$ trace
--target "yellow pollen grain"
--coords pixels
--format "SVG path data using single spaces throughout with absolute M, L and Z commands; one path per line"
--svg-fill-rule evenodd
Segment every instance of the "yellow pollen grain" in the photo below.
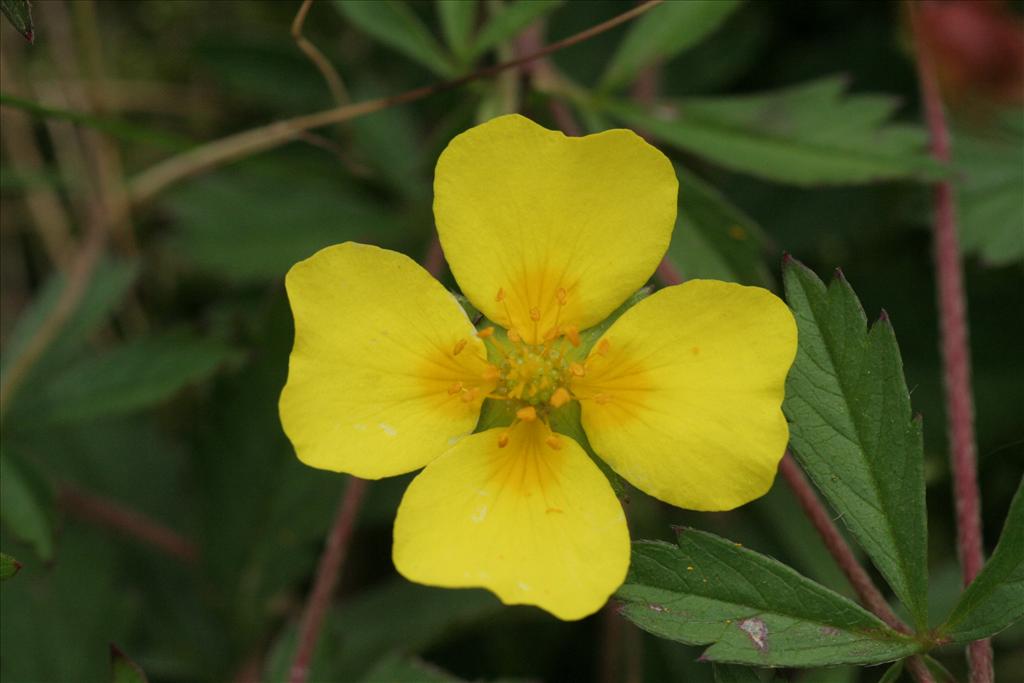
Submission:
M 485 339 L 491 337 L 494 333 L 494 326 L 489 326 L 482 329 L 477 332 L 477 336 L 481 339 Z
M 467 344 L 468 340 L 466 339 L 461 339 L 457 341 L 453 348 L 453 355 L 457 355 L 464 349 Z
M 558 408 L 566 404 L 571 400 L 571 396 L 567 389 L 560 387 L 553 393 L 549 402 L 552 407 Z
M 569 367 L 570 371 L 573 375 L 577 377 L 582 377 L 586 375 L 586 371 L 584 366 L 577 362 L 572 362 Z
M 551 448 L 555 450 L 560 450 L 562 447 L 562 443 L 560 438 L 553 434 L 546 438 L 545 443 Z
M 516 417 L 524 422 L 528 422 L 536 420 L 537 414 L 535 407 L 531 405 L 529 406 L 525 406 L 516 411 Z

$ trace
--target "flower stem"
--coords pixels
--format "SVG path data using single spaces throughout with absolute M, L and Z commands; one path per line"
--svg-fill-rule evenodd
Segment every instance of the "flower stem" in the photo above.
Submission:
M 942 180 L 934 188 L 933 247 L 937 284 L 945 394 L 958 535 L 957 541 L 964 586 L 968 585 L 979 573 L 984 563 L 973 404 L 971 385 L 970 351 L 967 333 L 966 300 L 955 218 L 955 204 L 951 181 Z M 931 55 L 921 37 L 919 8 L 910 3 L 909 10 L 915 41 L 916 64 L 927 125 L 930 133 L 932 156 L 944 163 L 950 162 L 950 138 Z M 994 680 L 991 640 L 983 639 L 970 644 L 967 651 L 971 683 L 990 683 Z
M 324 620 L 346 556 L 360 506 L 368 484 L 366 480 L 350 477 L 325 544 L 325 549 L 318 566 L 313 588 L 309 595 L 300 622 L 296 648 L 288 679 L 290 683 L 306 683 L 310 667 Z

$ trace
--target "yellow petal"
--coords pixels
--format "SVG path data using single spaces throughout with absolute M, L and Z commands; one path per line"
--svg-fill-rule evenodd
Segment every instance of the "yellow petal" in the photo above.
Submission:
M 444 252 L 463 293 L 492 320 L 516 329 L 527 342 L 535 343 L 557 324 L 584 329 L 602 320 L 650 277 L 668 246 L 676 215 L 678 183 L 669 159 L 629 130 L 613 130 L 575 139 L 544 128 L 517 114 L 497 118 L 457 135 L 441 155 L 436 166 L 434 213 Z M 505 293 L 504 301 L 497 301 L 499 289 Z
M 495 593 L 505 604 L 533 604 L 565 620 L 579 619 L 597 611 L 624 580 L 629 561 L 629 538 L 623 511 L 606 479 L 576 442 L 563 436 L 554 447 L 546 442 L 550 434 L 546 425 L 537 421 L 515 425 L 504 448 L 498 446 L 504 429 L 489 430 L 469 436 L 432 463 L 412 481 L 401 503 L 395 524 L 393 556 L 397 571 L 413 582 L 446 587 L 484 587 Z
M 661 290 L 630 309 L 610 327 L 597 347 L 604 347 L 588 359 L 586 376 L 573 381 L 572 389 L 581 400 L 583 426 L 594 450 L 622 477 L 649 494 L 679 507 L 698 510 L 729 510 L 765 494 L 770 487 L 788 440 L 788 425 L 781 411 L 786 375 L 794 360 L 797 344 L 796 324 L 788 307 L 768 290 L 709 280 L 696 280 Z
M 429 462 L 474 428 L 485 392 L 491 389 L 482 382 L 485 351 L 468 318 L 453 296 L 416 263 L 399 253 L 351 242 L 328 247 L 292 267 L 285 282 L 295 321 L 295 343 L 290 358 L 288 379 L 279 400 L 281 422 L 300 459 L 311 466 L 373 479 L 415 470 Z

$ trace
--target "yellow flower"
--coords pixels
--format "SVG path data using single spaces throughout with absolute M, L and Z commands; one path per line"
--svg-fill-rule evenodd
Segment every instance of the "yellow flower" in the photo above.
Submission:
M 579 619 L 598 610 L 626 576 L 631 548 L 623 511 L 605 477 L 576 440 L 550 431 L 550 417 L 579 400 L 583 426 L 594 452 L 634 486 L 663 501 L 694 510 L 727 510 L 767 492 L 789 437 L 781 408 L 785 378 L 796 351 L 796 326 L 787 306 L 767 290 L 701 279 L 660 290 L 632 307 L 612 324 L 588 353 L 582 350 L 580 332 L 602 321 L 648 280 L 667 248 L 676 217 L 677 181 L 669 160 L 630 131 L 617 130 L 571 139 L 514 114 L 491 120 L 456 137 L 442 154 L 436 168 L 434 213 L 444 253 L 465 296 L 494 323 L 476 331 L 453 295 L 403 254 L 351 242 L 329 247 L 292 267 L 285 281 L 297 328 L 288 379 L 279 401 L 282 424 L 303 463 L 374 480 L 423 468 L 405 493 L 395 521 L 393 558 L 398 571 L 412 581 L 440 587 L 487 587 L 507 604 L 534 604 L 563 619 Z M 474 433 L 484 399 L 489 397 L 506 407 L 512 424 Z

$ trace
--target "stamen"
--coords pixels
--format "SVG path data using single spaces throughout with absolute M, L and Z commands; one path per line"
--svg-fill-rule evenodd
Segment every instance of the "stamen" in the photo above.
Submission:
M 497 302 L 501 302 L 503 301 L 505 297 L 505 293 L 503 288 L 499 288 L 495 300 Z
M 559 287 L 556 292 L 556 299 L 559 305 L 564 306 L 567 300 L 567 293 L 565 289 L 561 287 Z
M 453 355 L 456 356 L 467 346 L 468 340 L 466 339 L 459 339 L 454 346 L 453 351 Z
M 602 356 L 606 356 L 610 348 L 610 342 L 606 339 L 601 339 L 597 345 L 595 352 Z
M 549 401 L 550 405 L 555 408 L 559 408 L 567 403 L 571 400 L 571 394 L 563 387 L 558 387 L 552 395 Z
M 563 333 L 574 347 L 579 347 L 581 343 L 578 327 L 570 325 L 563 329 Z
M 503 448 L 507 446 L 509 442 L 509 433 L 505 432 L 499 436 L 498 443 L 498 448 Z
M 460 381 L 449 386 L 447 391 L 449 395 L 454 395 L 462 391 L 464 384 Z
M 530 405 L 519 409 L 516 413 L 517 418 L 525 422 L 533 421 L 537 419 L 537 413 L 534 406 Z
M 486 339 L 492 336 L 495 330 L 493 326 L 489 326 L 482 329 L 477 332 L 478 338 L 482 339 Z
M 488 364 L 485 368 L 482 374 L 482 378 L 487 381 L 498 379 L 500 376 L 500 369 L 496 366 L 492 364 Z
M 535 322 L 539 321 L 541 317 L 541 312 L 539 308 L 534 307 L 529 310 L 529 315 L 531 320 Z
M 544 441 L 548 446 L 554 450 L 560 450 L 562 447 L 562 442 L 560 438 L 554 434 L 552 434 Z
M 608 395 L 603 393 L 599 393 L 594 396 L 594 400 L 599 404 L 603 405 L 608 403 L 610 399 Z
M 518 343 L 522 341 L 520 334 L 514 329 L 510 328 L 507 332 L 508 339 L 514 343 Z
M 582 377 L 586 375 L 586 371 L 584 366 L 577 362 L 572 362 L 569 367 L 570 371 L 573 375 L 577 377 Z
M 476 399 L 479 394 L 479 389 L 475 387 L 468 389 L 462 393 L 461 398 L 462 402 L 467 403 L 471 403 Z

